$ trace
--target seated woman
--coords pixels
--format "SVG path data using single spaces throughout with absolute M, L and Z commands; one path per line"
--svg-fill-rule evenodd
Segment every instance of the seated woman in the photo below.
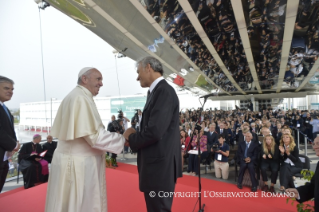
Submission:
M 186 131 L 182 129 L 181 131 L 180 129 L 181 140 L 182 150 L 181 148 L 182 158 L 182 170 L 183 172 L 184 158 L 185 154 L 191 149 L 191 145 L 189 145 L 190 139 L 190 138 L 186 132 Z
M 261 152 L 262 157 L 261 162 L 261 173 L 263 178 L 264 184 L 263 188 L 262 186 L 262 191 L 266 192 L 270 192 L 274 193 L 275 192 L 274 187 L 275 184 L 277 179 L 279 167 L 279 150 L 278 146 L 275 142 L 274 138 L 272 136 L 268 135 L 264 137 Z M 269 190 L 268 184 L 268 180 L 266 172 L 270 167 L 271 173 L 271 185 Z
M 229 171 L 228 157 L 229 155 L 229 146 L 225 141 L 224 135 L 219 135 L 218 137 L 219 145 L 219 149 L 215 151 L 215 162 L 214 160 L 215 174 L 216 178 L 219 178 L 228 179 Z M 212 151 L 213 153 L 213 148 Z
M 25 189 L 35 186 L 35 184 L 37 184 L 48 181 L 48 162 L 43 159 L 33 156 L 39 154 L 43 151 L 41 145 L 39 144 L 41 140 L 41 135 L 37 134 L 33 136 L 33 141 L 28 143 L 23 144 L 18 156 L 18 160 L 20 169 L 23 175 Z
M 279 151 L 280 149 L 280 161 L 281 165 L 280 170 L 280 191 L 284 192 L 286 188 L 295 188 L 293 181 L 293 175 L 300 172 L 302 170 L 302 166 L 301 162 L 299 158 L 299 150 L 296 145 L 292 136 L 288 134 L 283 134 L 282 138 L 280 142 Z
M 207 160 L 206 159 L 209 154 L 207 151 L 207 137 L 208 136 L 204 135 L 204 129 L 201 129 L 200 133 L 199 131 L 199 136 L 195 135 L 194 134 L 193 139 L 191 143 L 191 146 L 193 150 L 197 150 L 197 146 L 198 140 L 200 143 L 200 151 L 202 152 L 201 155 L 201 160 L 199 163 L 198 159 L 198 155 L 196 154 L 189 154 L 188 168 L 188 172 L 191 172 L 193 176 L 196 173 L 197 176 L 199 173 L 199 169 L 198 171 L 199 165 L 203 160 Z

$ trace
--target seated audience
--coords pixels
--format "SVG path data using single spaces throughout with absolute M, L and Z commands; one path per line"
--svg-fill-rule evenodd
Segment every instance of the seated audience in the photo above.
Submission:
M 215 174 L 216 178 L 219 178 L 228 179 L 229 171 L 228 157 L 229 155 L 229 146 L 226 142 L 225 144 L 225 139 L 224 135 L 219 135 L 218 138 L 219 143 L 218 147 L 219 148 L 215 150 L 217 151 L 211 150 L 215 152 L 215 160 L 214 162 Z
M 275 184 L 277 179 L 279 167 L 279 150 L 278 146 L 275 142 L 273 137 L 269 135 L 268 135 L 264 137 L 264 139 L 261 152 L 262 157 L 261 162 L 261 171 L 264 183 L 264 185 L 262 189 L 262 191 L 268 192 L 268 191 L 273 193 L 275 192 L 274 187 Z M 270 167 L 271 173 L 271 185 L 269 190 L 268 183 L 268 178 L 266 172 Z
M 294 188 L 293 177 L 296 173 L 300 173 L 301 169 L 302 171 L 302 166 L 301 162 L 299 158 L 299 150 L 296 145 L 294 139 L 291 135 L 287 134 L 283 134 L 282 139 L 281 139 L 279 148 L 280 152 L 280 164 L 281 162 L 280 171 L 280 191 L 284 192 L 286 188 Z
M 18 156 L 18 160 L 20 169 L 23 175 L 24 183 L 24 188 L 26 189 L 35 186 L 35 185 L 40 183 L 47 182 L 48 178 L 48 162 L 45 160 L 34 156 L 43 152 L 43 150 L 40 144 L 39 144 L 41 140 L 41 135 L 37 134 L 33 136 L 33 141 L 28 143 L 23 144 Z

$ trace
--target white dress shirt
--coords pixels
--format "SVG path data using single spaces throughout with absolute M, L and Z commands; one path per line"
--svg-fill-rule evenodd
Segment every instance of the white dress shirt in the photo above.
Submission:
M 283 162 L 290 164 L 291 166 L 295 166 L 295 164 L 288 158 Z M 284 145 L 285 150 L 286 149 L 289 148 L 289 145 L 287 146 Z
M 164 79 L 161 75 L 161 77 L 157 78 L 151 85 L 149 89 L 149 90 L 151 94 L 153 90 L 156 86 L 161 80 L 165 80 Z

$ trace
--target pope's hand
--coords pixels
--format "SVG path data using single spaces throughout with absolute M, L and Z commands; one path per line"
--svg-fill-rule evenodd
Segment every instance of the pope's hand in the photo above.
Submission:
M 128 128 L 124 133 L 123 135 L 126 140 L 130 140 L 128 139 L 129 137 L 132 133 L 136 133 L 135 129 L 133 128 Z
M 124 144 L 127 148 L 128 147 L 130 146 L 128 140 L 126 140 Z

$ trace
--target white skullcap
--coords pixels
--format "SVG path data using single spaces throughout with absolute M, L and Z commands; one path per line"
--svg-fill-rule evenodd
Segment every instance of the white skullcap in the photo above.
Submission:
M 96 69 L 92 67 L 84 67 L 86 68 L 82 68 L 79 73 L 78 75 L 78 79 L 79 78 L 83 75 L 88 71 L 92 69 Z

